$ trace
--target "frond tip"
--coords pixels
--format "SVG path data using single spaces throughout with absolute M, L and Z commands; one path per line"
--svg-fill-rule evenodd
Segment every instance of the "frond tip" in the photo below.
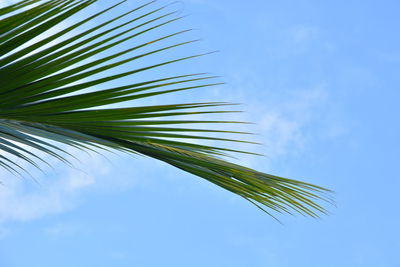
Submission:
M 310 184 L 267 174 L 226 161 L 224 157 L 230 152 L 251 153 L 221 146 L 203 145 L 196 141 L 206 140 L 214 142 L 251 142 L 214 135 L 235 134 L 248 134 L 243 132 L 193 127 L 177 127 L 177 125 L 227 125 L 241 122 L 218 120 L 194 120 L 193 116 L 204 114 L 210 115 L 231 112 L 230 104 L 217 102 L 120 107 L 110 107 L 109 105 L 166 94 L 185 91 L 217 85 L 216 77 L 201 73 L 169 76 L 118 86 L 111 86 L 106 84 L 122 78 L 165 67 L 178 62 L 188 60 L 205 54 L 191 55 L 133 68 L 123 72 L 116 70 L 120 66 L 138 62 L 142 64 L 140 60 L 183 46 L 189 45 L 194 41 L 175 41 L 189 30 L 183 30 L 162 35 L 157 38 L 149 38 L 147 33 L 152 33 L 179 20 L 174 13 L 166 11 L 165 7 L 153 7 L 155 1 L 149 2 L 77 33 L 76 30 L 122 4 L 118 3 L 53 34 L 46 34 L 50 29 L 94 3 L 97 0 L 60 0 L 54 1 L 28 0 L 0 9 L 0 152 L 0 166 L 13 173 L 19 174 L 26 170 L 13 159 L 18 159 L 39 168 L 45 161 L 31 150 L 40 151 L 66 162 L 67 152 L 54 142 L 83 149 L 111 149 L 141 154 L 167 163 L 186 172 L 205 179 L 244 198 L 266 212 L 297 213 L 313 217 L 326 212 L 318 201 L 329 201 L 329 190 Z M 115 47 L 122 44 L 136 43 L 123 51 L 114 52 Z M 104 52 L 108 52 L 108 56 L 100 56 Z M 106 72 L 111 70 L 115 71 L 111 75 Z

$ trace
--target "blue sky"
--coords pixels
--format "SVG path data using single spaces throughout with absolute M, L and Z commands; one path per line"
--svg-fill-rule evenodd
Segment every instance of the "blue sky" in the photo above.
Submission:
M 259 133 L 253 138 L 265 144 L 261 147 L 247 148 L 262 153 L 267 157 L 243 157 L 242 163 L 266 172 L 308 181 L 334 190 L 337 207 L 327 206 L 331 214 L 318 220 L 300 217 L 281 216 L 283 226 L 245 201 L 213 185 L 161 163 L 145 158 L 108 154 L 106 159 L 98 155 L 78 153 L 82 163 L 77 162 L 74 170 L 54 161 L 55 169 L 45 176 L 33 171 L 41 185 L 1 173 L 5 186 L 0 191 L 0 266 L 143 266 L 248 266 L 252 267 L 315 266 L 400 266 L 400 243 L 398 205 L 399 173 L 399 128 L 400 40 L 398 33 L 400 3 L 396 1 L 267 1 L 188 0 L 170 6 L 190 15 L 170 29 L 195 28 L 189 37 L 202 38 L 200 43 L 173 53 L 180 56 L 194 50 L 200 52 L 220 50 L 218 53 L 169 68 L 165 72 L 186 73 L 188 68 L 194 71 L 205 71 L 221 75 L 225 85 L 186 94 L 178 94 L 150 100 L 150 104 L 165 101 L 180 102 L 192 99 L 217 100 L 243 103 L 242 107 L 246 112 L 233 117 L 258 123 L 247 129 Z M 111 1 L 100 1 L 90 10 L 95 11 L 107 6 Z M 132 1 L 125 4 L 132 7 L 145 1 Z M 156 5 L 163 5 L 169 1 L 160 0 Z

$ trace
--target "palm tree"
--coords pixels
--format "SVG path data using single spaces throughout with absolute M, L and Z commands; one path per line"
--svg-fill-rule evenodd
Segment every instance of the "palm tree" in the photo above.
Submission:
M 169 44 L 159 47 L 187 30 L 167 34 L 121 51 L 109 52 L 116 46 L 138 38 L 144 33 L 156 31 L 161 27 L 180 19 L 164 8 L 152 8 L 154 0 L 110 19 L 104 19 L 102 23 L 91 28 L 87 24 L 125 2 L 125 0 L 34 42 L 30 41 L 83 9 L 93 4 L 97 0 L 25 0 L 0 9 L 1 22 L 0 27 L 0 167 L 20 176 L 26 169 L 20 162 L 26 162 L 38 168 L 45 160 L 35 152 L 40 151 L 66 162 L 67 153 L 63 147 L 68 146 L 99 151 L 110 149 L 140 154 L 159 160 L 209 181 L 244 198 L 269 214 L 273 211 L 290 214 L 294 212 L 315 217 L 326 210 L 316 202 L 329 200 L 327 194 L 329 190 L 307 183 L 271 175 L 226 161 L 227 153 L 252 153 L 214 145 L 198 144 L 203 140 L 227 142 L 247 142 L 209 135 L 244 134 L 239 132 L 211 129 L 210 125 L 223 125 L 237 123 L 233 121 L 191 119 L 196 115 L 230 112 L 229 103 L 213 102 L 121 107 L 110 107 L 110 105 L 136 99 L 215 85 L 214 77 L 202 73 L 171 76 L 161 76 L 157 79 L 99 89 L 95 87 L 135 74 L 138 74 L 182 61 L 201 56 L 201 54 L 183 57 L 172 60 L 106 75 L 106 71 L 147 56 L 161 53 L 194 42 L 190 41 Z M 137 52 L 142 47 L 150 50 L 132 56 L 130 52 Z M 81 32 L 67 37 L 81 26 L 86 28 Z M 97 55 L 106 51 L 109 55 L 92 59 Z M 206 124 L 208 128 L 192 126 Z M 62 37 L 61 41 L 52 42 Z M 129 19 L 122 23 L 123 18 Z

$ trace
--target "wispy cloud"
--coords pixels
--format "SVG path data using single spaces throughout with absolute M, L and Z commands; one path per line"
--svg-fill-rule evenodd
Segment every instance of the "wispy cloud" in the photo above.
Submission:
M 244 69 L 238 71 L 232 70 L 231 79 L 231 85 L 223 90 L 214 91 L 220 98 L 224 98 L 231 102 L 246 102 L 241 109 L 246 111 L 244 113 L 233 115 L 232 120 L 255 122 L 255 126 L 247 125 L 241 125 L 239 130 L 255 132 L 257 134 L 251 138 L 253 141 L 260 142 L 263 146 L 240 145 L 243 150 L 258 152 L 268 157 L 267 163 L 273 160 L 280 160 L 286 157 L 295 155 L 299 153 L 308 145 L 321 133 L 329 129 L 322 129 L 328 125 L 319 123 L 326 117 L 329 100 L 329 85 L 322 82 L 315 81 L 314 85 L 305 86 L 297 88 L 280 88 L 273 90 L 269 90 L 270 85 L 265 85 L 262 78 L 255 76 L 248 70 Z M 257 167 L 259 162 L 266 162 L 265 158 L 249 157 L 244 157 L 245 163 L 249 164 L 253 167 Z M 230 91 L 229 96 L 227 98 L 226 90 Z
M 317 85 L 313 88 L 305 89 L 298 92 L 291 96 L 284 102 L 269 108 L 265 108 L 259 107 L 261 116 L 259 118 L 259 123 L 263 137 L 269 152 L 274 157 L 283 156 L 294 153 L 303 148 L 308 139 L 306 130 L 314 121 L 319 119 L 319 112 L 326 102 L 328 97 L 326 89 L 322 86 Z
M 98 192 L 103 193 L 118 192 L 130 189 L 138 183 L 139 179 L 136 171 L 130 170 L 128 176 L 126 172 L 131 168 L 125 164 L 126 161 L 135 162 L 135 159 L 127 155 L 106 153 L 102 152 L 103 156 L 94 152 L 70 151 L 78 160 L 69 157 L 72 166 L 63 163 L 55 159 L 49 157 L 45 159 L 53 166 L 53 169 L 44 166 L 44 174 L 33 167 L 28 167 L 28 170 L 36 180 L 36 182 L 32 179 L 19 177 L 11 175 L 4 170 L 0 170 L 0 174 L 3 184 L 0 188 L 0 222 L 15 221 L 26 221 L 40 218 L 44 216 L 65 212 L 74 208 L 81 203 L 90 192 Z M 146 168 L 147 165 L 142 162 L 139 169 Z
M 79 194 L 87 188 L 94 186 L 95 182 L 102 177 L 106 177 L 110 169 L 109 164 L 99 156 L 95 154 L 82 154 L 78 156 L 82 163 L 75 163 L 75 168 L 50 159 L 50 163 L 55 166 L 54 171 L 46 167 L 45 170 L 49 175 L 38 175 L 39 172 L 32 167 L 28 167 L 28 171 L 33 173 L 34 178 L 39 182 L 37 183 L 27 178 L 20 178 L 9 174 L 1 169 L 1 174 L 3 185 L 0 191 L 0 221 L 17 220 L 22 221 L 34 219 L 48 214 L 57 213 L 67 210 L 73 207 L 79 199 Z

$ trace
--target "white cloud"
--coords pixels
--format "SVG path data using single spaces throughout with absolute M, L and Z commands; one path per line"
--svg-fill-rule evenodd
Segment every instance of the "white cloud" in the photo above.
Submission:
M 243 110 L 246 112 L 233 115 L 228 119 L 239 121 L 246 121 L 254 123 L 256 125 L 241 125 L 235 126 L 235 130 L 255 132 L 256 136 L 250 137 L 253 141 L 260 142 L 262 146 L 247 145 L 245 144 L 235 145 L 235 148 L 256 152 L 267 156 L 268 160 L 264 158 L 254 157 L 239 157 L 245 160 L 241 162 L 255 168 L 265 166 L 265 162 L 270 162 L 277 159 L 280 160 L 286 157 L 296 155 L 313 142 L 316 137 L 334 128 L 342 130 L 334 132 L 336 136 L 343 133 L 343 127 L 335 126 L 335 122 L 326 123 L 329 105 L 329 86 L 323 82 L 319 82 L 315 81 L 314 85 L 306 86 L 298 88 L 282 88 L 282 87 L 271 89 L 271 85 L 265 84 L 263 79 L 254 74 L 248 69 L 243 68 L 238 70 L 234 69 L 231 70 L 232 74 L 229 88 L 223 90 L 213 91 L 217 95 L 212 98 L 214 98 L 236 103 L 241 102 L 246 103 L 238 110 Z M 229 95 L 225 94 L 228 89 L 230 91 Z M 264 165 L 259 163 L 264 161 Z
M 296 153 L 304 147 L 308 141 L 308 137 L 305 129 L 314 123 L 314 121 L 319 119 L 321 109 L 327 102 L 328 97 L 326 89 L 322 86 L 317 86 L 313 88 L 302 90 L 289 98 L 285 102 L 267 107 L 259 107 L 258 113 L 260 114 L 258 123 L 261 129 L 260 130 L 263 134 L 263 140 L 266 145 L 269 157 L 277 157 L 284 156 L 289 154 Z
M 38 184 L 33 181 L 11 175 L 2 170 L 1 174 L 3 185 L 0 190 L 0 221 L 16 220 L 21 221 L 34 219 L 48 214 L 57 213 L 67 210 L 73 207 L 79 199 L 79 194 L 87 188 L 94 186 L 95 182 L 105 177 L 109 173 L 110 167 L 101 157 L 93 154 L 87 154 L 77 155 L 83 163 L 73 163 L 78 167 L 72 168 L 54 160 L 49 159 L 50 163 L 55 165 L 55 172 L 45 168 L 45 171 L 52 177 L 47 177 L 43 174 L 39 177 L 37 171 L 32 167 L 28 169 L 38 181 Z

